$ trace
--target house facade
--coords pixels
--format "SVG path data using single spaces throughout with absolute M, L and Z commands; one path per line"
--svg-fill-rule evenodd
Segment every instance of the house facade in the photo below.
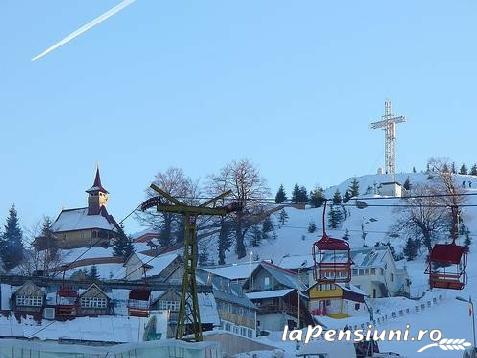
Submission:
M 348 284 L 329 283 L 331 284 L 316 284 L 309 289 L 309 310 L 313 316 L 328 316 L 337 319 L 346 318 L 352 316 L 361 315 L 368 312 L 365 302 L 366 294 L 355 286 Z
M 79 294 L 78 309 L 77 316 L 90 316 L 109 315 L 113 314 L 113 306 L 110 297 L 95 284 L 92 284 L 84 293 Z
M 45 306 L 45 290 L 39 287 L 32 282 L 31 281 L 27 281 L 20 287 L 14 291 L 11 297 L 12 309 L 15 314 L 23 315 L 24 314 L 32 315 L 37 319 L 41 318 L 43 310 Z

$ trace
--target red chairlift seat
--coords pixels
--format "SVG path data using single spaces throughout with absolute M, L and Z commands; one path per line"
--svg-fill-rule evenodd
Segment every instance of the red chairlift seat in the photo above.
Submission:
M 431 289 L 435 288 L 457 290 L 461 290 L 465 288 L 467 277 L 466 273 L 467 255 L 467 248 L 465 247 L 456 245 L 455 241 L 450 244 L 438 244 L 433 247 L 429 256 L 428 265 L 425 273 L 429 275 L 429 283 Z
M 333 283 L 349 283 L 351 280 L 351 267 L 353 263 L 351 257 L 349 244 L 345 240 L 333 238 L 328 236 L 325 229 L 326 225 L 325 218 L 326 206 L 326 202 L 325 200 L 323 211 L 322 225 L 323 227 L 323 237 L 313 245 L 314 271 L 314 275 L 315 281 L 320 284 Z

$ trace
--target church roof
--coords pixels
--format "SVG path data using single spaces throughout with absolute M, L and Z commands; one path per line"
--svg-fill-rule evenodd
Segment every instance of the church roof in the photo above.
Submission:
M 85 191 L 88 193 L 96 191 L 99 191 L 107 194 L 109 193 L 102 185 L 100 176 L 99 167 L 97 167 L 95 178 L 93 183 L 92 187 Z
M 108 230 L 115 230 L 116 225 L 117 225 L 112 215 L 108 214 L 106 207 L 102 206 L 98 215 L 88 215 L 88 207 L 72 209 L 63 209 L 52 226 L 52 230 L 55 232 L 62 232 L 96 228 Z

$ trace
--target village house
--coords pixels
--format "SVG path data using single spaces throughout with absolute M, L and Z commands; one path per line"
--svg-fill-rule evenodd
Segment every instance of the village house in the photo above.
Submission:
M 256 314 L 257 308 L 244 293 L 241 285 L 236 283 L 221 276 L 217 276 L 205 270 L 199 269 L 197 273 L 198 281 L 205 285 L 211 287 L 216 301 L 219 315 L 221 322 L 221 329 L 235 334 L 250 338 L 256 336 Z
M 26 315 L 26 314 L 34 316 L 37 320 L 41 319 L 44 307 L 45 307 L 45 290 L 39 287 L 32 282 L 31 281 L 27 281 L 20 287 L 16 289 L 13 293 L 11 297 L 11 304 L 13 312 L 17 315 Z
M 87 290 L 79 294 L 78 310 L 77 315 L 80 316 L 91 316 L 108 315 L 113 314 L 113 306 L 110 297 L 95 284 L 93 283 Z
M 55 236 L 55 240 L 54 247 L 62 249 L 96 246 L 109 246 L 112 240 L 116 235 L 118 225 L 111 214 L 109 214 L 106 207 L 109 199 L 109 192 L 102 186 L 99 169 L 97 168 L 93 184 L 86 192 L 88 193 L 88 206 L 79 208 L 69 209 L 63 209 L 58 216 L 52 225 L 52 229 Z M 39 237 L 35 240 L 35 244 L 38 248 L 43 249 L 50 247 L 51 243 L 46 242 L 44 238 Z
M 298 325 L 298 320 L 301 326 L 305 326 L 309 324 L 313 324 L 313 319 L 308 310 L 307 286 L 299 280 L 296 273 L 290 270 L 286 270 L 267 262 L 261 262 L 254 270 L 249 278 L 244 283 L 243 287 L 248 297 L 257 307 L 257 331 L 276 331 L 282 330 L 285 325 L 294 330 Z
M 218 278 L 224 278 L 225 282 L 230 281 L 236 283 L 234 284 L 243 285 L 250 276 L 253 271 L 258 266 L 260 262 L 256 261 L 250 261 L 252 262 L 237 263 L 224 265 L 212 266 L 204 266 L 200 267 L 202 270 L 207 272 Z
M 165 291 L 159 294 L 159 296 L 151 301 L 151 311 L 168 312 L 168 337 L 175 337 L 177 327 L 177 323 L 180 305 L 180 287 L 176 287 Z M 202 327 L 202 331 L 210 331 L 221 324 L 217 308 L 217 304 L 213 292 L 198 292 L 198 298 L 200 315 Z M 188 323 L 185 331 L 190 333 L 192 332 L 192 328 Z
M 168 282 L 172 284 L 180 284 L 182 281 L 182 275 L 183 271 L 182 266 L 182 259 L 180 255 L 176 253 L 167 253 L 157 256 L 151 256 L 136 252 L 131 254 L 124 264 L 124 279 L 131 281 L 145 279 L 156 282 Z
M 337 319 L 346 318 L 351 316 L 360 315 L 368 312 L 367 307 L 365 302 L 366 294 L 355 286 L 350 284 L 336 283 L 331 283 L 329 284 L 316 284 L 309 289 L 309 311 L 314 316 L 328 316 Z

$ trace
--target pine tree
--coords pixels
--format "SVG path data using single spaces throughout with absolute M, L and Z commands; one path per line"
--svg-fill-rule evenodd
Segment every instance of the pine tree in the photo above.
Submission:
M 344 197 L 343 198 L 343 202 L 346 203 L 350 200 L 351 196 L 349 191 L 348 189 L 345 193 Z
M 411 238 L 408 238 L 404 248 L 403 247 L 403 252 L 408 261 L 412 261 L 413 260 L 417 257 L 418 251 L 418 246 L 416 242 L 416 241 Z
M 95 265 L 92 265 L 90 269 L 89 276 L 88 274 L 89 279 L 94 280 L 98 280 L 100 278 L 99 274 Z
M 259 225 L 253 225 L 251 229 L 251 234 L 250 243 L 252 247 L 258 247 L 260 244 L 262 240 L 263 236 L 262 232 L 258 226 Z
M 465 164 L 463 164 L 460 170 L 459 174 L 463 175 L 467 175 L 468 174 L 468 170 Z
M 280 225 L 285 225 L 287 222 L 289 217 L 285 209 L 282 209 L 279 213 L 279 218 L 278 220 Z
M 309 200 L 308 196 L 308 192 L 305 186 L 301 186 L 299 190 L 300 196 L 300 202 L 303 203 L 308 203 Z
M 292 199 L 291 199 L 294 204 L 295 202 L 295 204 L 300 202 L 300 189 L 298 185 L 299 184 L 295 184 L 292 194 Z
M 19 265 L 22 261 L 24 257 L 24 247 L 22 241 L 23 234 L 21 228 L 20 228 L 16 210 L 14 205 L 12 205 L 6 222 L 5 229 L 0 242 L 0 255 L 4 264 L 5 270 L 10 270 L 14 268 Z
M 117 234 L 113 244 L 113 255 L 117 257 L 122 257 L 126 260 L 134 251 L 134 247 L 132 243 L 132 239 L 125 234 L 123 224 L 120 224 L 117 230 Z
M 330 228 L 335 229 L 340 225 L 343 220 L 343 214 L 340 208 L 340 207 L 332 205 L 328 214 L 328 218 L 329 222 L 328 224 Z
M 310 192 L 310 202 L 311 206 L 315 208 L 320 207 L 322 206 L 325 200 L 323 189 L 320 187 L 316 187 L 315 189 Z
M 477 164 L 474 164 L 471 169 L 470 174 L 470 175 L 475 176 L 477 176 Z
M 275 203 L 281 203 L 286 201 L 287 199 L 286 193 L 282 184 L 280 185 L 275 197 Z
M 405 181 L 403 185 L 403 188 L 409 191 L 411 188 L 410 178 L 408 177 Z
M 269 239 L 270 237 L 270 233 L 274 231 L 274 228 L 273 223 L 270 217 L 266 217 L 268 218 L 265 218 L 262 224 L 262 238 L 265 239 Z
M 334 195 L 333 200 L 333 204 L 337 205 L 342 204 L 342 197 L 340 192 L 339 189 L 337 189 Z
M 317 227 L 315 223 L 314 222 L 310 222 L 308 226 L 308 232 L 310 233 L 314 233 L 316 231 Z
M 202 266 L 208 266 L 209 262 L 209 253 L 207 245 L 200 245 L 199 255 L 198 260 L 199 265 Z
M 416 167 L 414 165 L 413 169 L 413 173 L 417 173 Z
M 359 196 L 359 181 L 355 178 L 354 177 L 348 189 L 350 197 L 350 198 Z
M 58 256 L 58 247 L 52 227 L 52 222 L 49 217 L 45 217 L 42 224 L 41 233 L 41 238 L 47 251 L 47 255 L 45 256 L 44 269 L 49 269 L 49 263 L 56 260 Z
M 452 174 L 456 174 L 457 173 L 456 168 L 455 162 L 452 162 L 451 167 L 451 172 Z

